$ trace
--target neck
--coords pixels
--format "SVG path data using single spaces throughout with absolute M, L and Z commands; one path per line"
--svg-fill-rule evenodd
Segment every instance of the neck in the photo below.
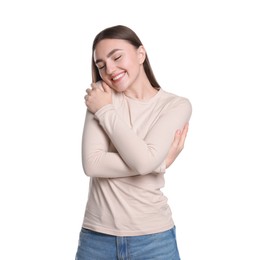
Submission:
M 128 97 L 135 99 L 141 100 L 145 100 L 149 99 L 155 95 L 158 91 L 157 89 L 153 88 L 146 76 L 145 80 L 142 80 L 136 84 L 135 84 L 123 92 Z

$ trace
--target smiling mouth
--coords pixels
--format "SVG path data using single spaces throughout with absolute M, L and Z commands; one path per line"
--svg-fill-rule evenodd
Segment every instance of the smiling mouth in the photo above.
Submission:
M 116 81 L 123 77 L 125 73 L 124 71 L 123 73 L 121 73 L 116 76 L 112 78 L 112 81 Z

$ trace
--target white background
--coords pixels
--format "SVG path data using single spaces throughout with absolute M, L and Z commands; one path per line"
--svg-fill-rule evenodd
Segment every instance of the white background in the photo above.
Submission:
M 84 175 L 81 164 L 81 137 L 85 114 L 84 93 L 91 80 L 90 62 L 92 40 L 99 31 L 112 25 L 123 24 L 132 28 L 140 37 L 147 50 L 154 72 L 163 89 L 189 98 L 194 107 L 185 149 L 166 175 L 166 187 L 164 191 L 168 197 L 177 227 L 177 236 L 182 260 L 258 260 L 257 246 L 258 218 L 257 166 L 258 128 L 257 120 L 258 54 L 258 11 L 255 1 L 231 1 L 227 0 L 207 1 L 144 1 L 140 0 L 130 1 L 65 1 L 52 0 L 38 1 L 6 1 L 0 3 L 0 206 L 0 259 L 53 260 L 69 260 L 74 259 L 88 191 L 88 178 Z

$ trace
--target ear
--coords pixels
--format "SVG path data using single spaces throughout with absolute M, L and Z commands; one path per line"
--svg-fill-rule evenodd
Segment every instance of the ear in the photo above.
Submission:
M 141 45 L 137 50 L 138 56 L 139 64 L 143 64 L 145 60 L 146 56 L 146 52 L 144 46 Z

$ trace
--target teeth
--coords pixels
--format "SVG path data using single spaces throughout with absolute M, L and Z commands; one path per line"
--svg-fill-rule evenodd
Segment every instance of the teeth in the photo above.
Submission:
M 114 81 L 117 80 L 123 76 L 123 73 L 120 74 L 113 78 Z

